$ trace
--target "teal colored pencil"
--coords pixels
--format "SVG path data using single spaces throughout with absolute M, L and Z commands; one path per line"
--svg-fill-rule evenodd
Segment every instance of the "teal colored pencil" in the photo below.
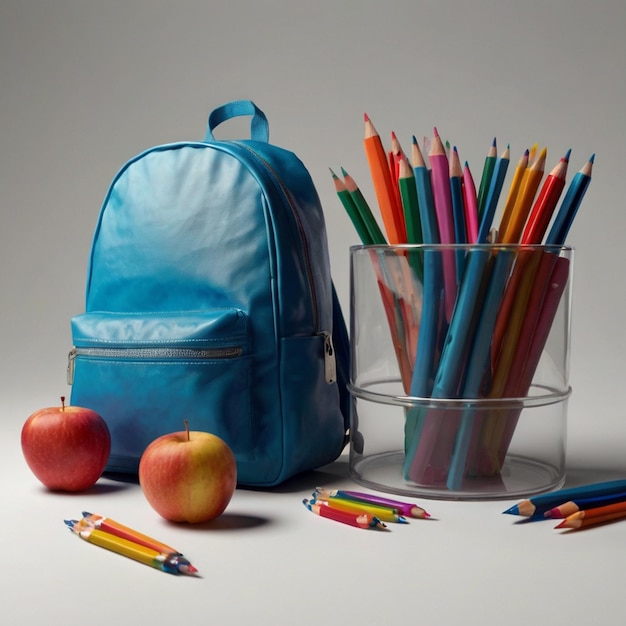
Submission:
M 485 159 L 478 194 L 478 214 L 479 222 L 481 221 L 484 211 L 493 173 L 497 158 L 497 146 L 496 139 L 495 137 Z

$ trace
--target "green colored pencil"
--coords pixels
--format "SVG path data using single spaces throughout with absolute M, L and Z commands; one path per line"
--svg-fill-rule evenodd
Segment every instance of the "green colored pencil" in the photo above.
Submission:
M 358 208 L 354 202 L 350 193 L 346 187 L 345 183 L 329 168 L 334 182 L 336 192 L 355 228 L 359 237 L 364 245 L 368 245 L 373 243 L 367 227 Z
M 495 137 L 485 159 L 478 194 L 478 211 L 479 223 L 481 222 L 485 208 L 486 202 L 497 157 L 497 146 L 496 139 Z
M 372 244 L 386 244 L 387 242 L 365 198 L 353 178 L 342 167 L 341 171 L 344 178 L 344 184 L 353 202 L 360 214 L 362 219 L 366 226 Z

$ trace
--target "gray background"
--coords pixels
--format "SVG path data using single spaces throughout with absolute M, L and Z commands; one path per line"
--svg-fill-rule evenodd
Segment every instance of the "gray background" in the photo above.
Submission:
M 0 9 L 0 249 L 2 418 L 21 422 L 39 406 L 57 404 L 58 396 L 69 391 L 64 381 L 70 317 L 83 311 L 86 262 L 97 215 L 109 182 L 123 162 L 145 148 L 169 141 L 202 138 L 208 111 L 230 99 L 251 98 L 268 114 L 272 142 L 295 151 L 309 168 L 325 207 L 334 277 L 348 314 L 348 247 L 358 239 L 334 192 L 327 167 L 345 167 L 373 199 L 362 141 L 362 113 L 369 114 L 386 142 L 392 129 L 407 148 L 412 135 L 430 135 L 435 124 L 477 172 L 494 135 L 501 146 L 511 145 L 512 163 L 533 143 L 548 146 L 548 169 L 571 147 L 570 178 L 594 151 L 597 155 L 592 184 L 568 240 L 576 249 L 569 436 L 570 456 L 579 464 L 602 466 L 620 463 L 626 441 L 622 403 L 624 280 L 623 276 L 625 100 L 626 6 L 621 0 L 473 1 L 386 0 L 226 2 L 142 0 L 55 0 L 1 0 Z

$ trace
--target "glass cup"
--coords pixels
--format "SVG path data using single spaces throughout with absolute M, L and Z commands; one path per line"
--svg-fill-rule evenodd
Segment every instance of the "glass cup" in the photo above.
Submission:
M 350 472 L 355 481 L 378 490 L 404 495 L 451 499 L 487 499 L 523 497 L 560 487 L 565 482 L 565 448 L 567 404 L 570 395 L 569 370 L 573 248 L 561 246 L 479 245 L 443 245 L 355 246 L 350 249 L 351 271 L 350 333 L 351 337 L 351 371 L 350 390 L 352 402 Z

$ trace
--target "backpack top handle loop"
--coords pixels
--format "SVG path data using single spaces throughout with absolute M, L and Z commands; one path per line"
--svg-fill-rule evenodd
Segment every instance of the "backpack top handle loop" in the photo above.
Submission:
M 209 115 L 204 141 L 211 141 L 215 140 L 213 133 L 214 129 L 222 123 L 234 117 L 247 116 L 252 116 L 250 130 L 251 128 L 251 139 L 268 143 L 269 139 L 269 123 L 264 113 L 250 100 L 236 100 L 228 103 L 216 108 Z

